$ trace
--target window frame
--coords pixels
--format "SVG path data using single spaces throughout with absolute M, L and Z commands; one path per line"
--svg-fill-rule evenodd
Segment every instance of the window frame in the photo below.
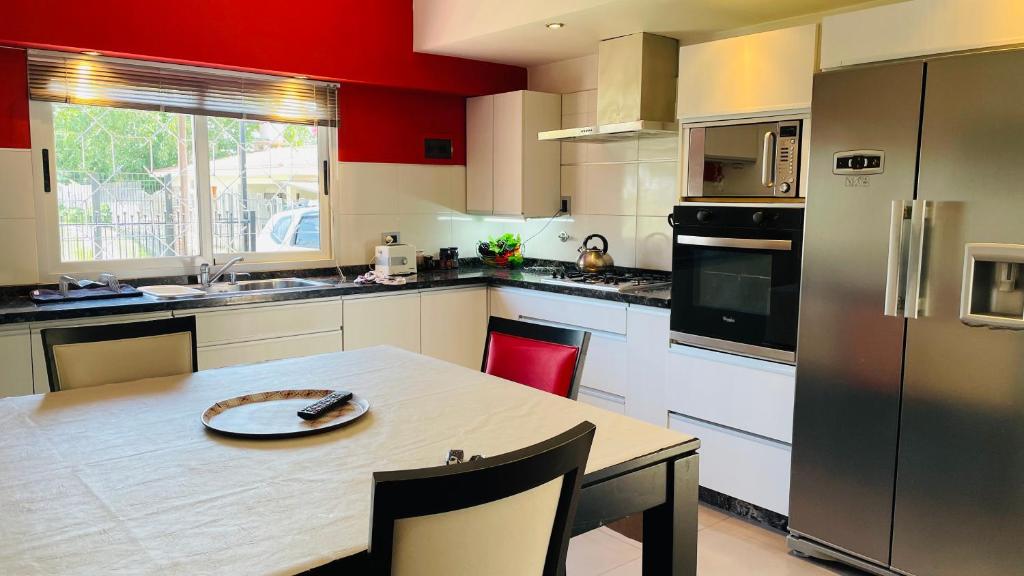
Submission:
M 236 267 L 241 271 L 263 271 L 287 268 L 331 267 L 335 265 L 333 255 L 331 201 L 327 191 L 333 184 L 337 163 L 337 129 L 332 126 L 317 126 L 318 167 L 328 162 L 328 173 L 318 168 L 318 206 L 320 221 L 320 250 L 295 250 L 262 252 L 215 253 L 213 247 L 213 205 L 210 183 L 209 142 L 206 116 L 193 115 L 193 150 L 195 165 L 195 182 L 198 219 L 199 254 L 192 256 L 160 257 L 114 260 L 62 261 L 58 211 L 53 102 L 29 101 L 32 150 L 34 196 L 36 205 L 38 257 L 41 280 L 55 280 L 62 274 L 83 275 L 110 272 L 122 277 L 168 276 L 197 274 L 202 263 L 220 264 L 235 256 L 242 256 L 245 260 Z M 48 149 L 51 193 L 44 192 L 42 155 Z

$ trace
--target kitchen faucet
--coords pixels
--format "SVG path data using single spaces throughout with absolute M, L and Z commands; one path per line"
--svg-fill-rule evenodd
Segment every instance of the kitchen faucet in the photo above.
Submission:
M 198 279 L 200 284 L 205 288 L 209 288 L 212 284 L 218 280 L 233 266 L 239 262 L 245 259 L 240 256 L 232 258 L 227 262 L 216 272 L 211 276 L 209 263 L 204 263 L 200 266 L 200 270 Z

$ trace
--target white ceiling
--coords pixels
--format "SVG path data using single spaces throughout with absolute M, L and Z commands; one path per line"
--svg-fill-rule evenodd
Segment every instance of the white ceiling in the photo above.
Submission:
M 642 31 L 673 37 L 684 43 L 704 41 L 731 30 L 754 27 L 781 20 L 794 19 L 817 13 L 842 10 L 858 4 L 864 4 L 866 0 L 414 0 L 414 47 L 416 51 L 526 66 L 531 66 L 595 53 L 601 40 Z M 544 25 L 550 22 L 562 22 L 567 26 L 558 30 L 549 30 Z

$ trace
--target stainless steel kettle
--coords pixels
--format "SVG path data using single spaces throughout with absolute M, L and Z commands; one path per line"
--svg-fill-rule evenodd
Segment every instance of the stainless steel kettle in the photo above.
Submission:
M 577 260 L 577 267 L 580 271 L 590 273 L 602 272 L 613 268 L 614 264 L 613 258 L 607 253 L 608 249 L 608 242 L 605 237 L 599 234 L 591 234 L 585 238 L 582 244 L 578 250 L 580 254 Z M 596 238 L 602 242 L 601 249 L 589 247 L 587 243 Z

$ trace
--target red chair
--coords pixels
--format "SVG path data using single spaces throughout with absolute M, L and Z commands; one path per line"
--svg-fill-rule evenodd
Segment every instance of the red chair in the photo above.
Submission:
M 577 396 L 590 335 L 587 331 L 567 329 L 494 317 L 490 317 L 482 366 L 483 372 L 574 400 Z

